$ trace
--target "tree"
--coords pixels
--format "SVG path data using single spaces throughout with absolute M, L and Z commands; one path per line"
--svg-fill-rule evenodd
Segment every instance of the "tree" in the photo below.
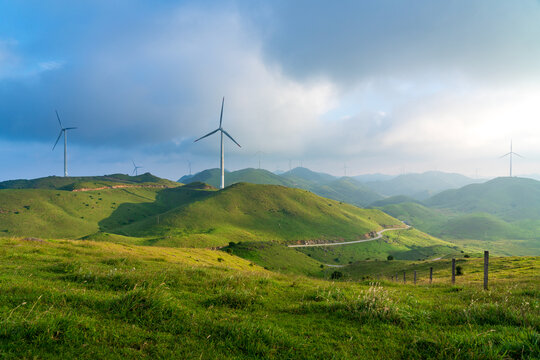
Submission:
M 331 275 L 331 279 L 335 280 L 339 279 L 343 277 L 343 274 L 339 271 L 334 271 Z

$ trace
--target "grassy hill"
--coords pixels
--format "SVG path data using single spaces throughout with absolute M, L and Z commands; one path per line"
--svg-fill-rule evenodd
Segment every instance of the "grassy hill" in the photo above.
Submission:
M 492 180 L 482 184 L 472 184 L 459 189 L 445 191 L 425 201 L 425 204 L 431 207 L 447 209 L 465 213 L 485 212 L 496 216 L 507 221 L 513 221 L 527 219 L 540 219 L 540 182 L 532 179 L 501 177 Z
M 0 357 L 7 359 L 18 358 L 63 359 L 130 358 L 235 359 L 244 358 L 277 359 L 302 359 L 363 358 L 367 359 L 474 358 L 496 359 L 509 358 L 539 359 L 540 330 L 538 279 L 539 258 L 491 258 L 490 291 L 483 291 L 479 283 L 481 262 L 462 263 L 465 275 L 458 277 L 456 286 L 450 286 L 448 280 L 429 285 L 422 281 L 416 286 L 387 281 L 333 281 L 273 273 L 223 251 L 200 249 L 178 249 L 112 244 L 107 242 L 73 241 L 28 241 L 17 239 L 0 239 Z M 393 261 L 385 275 L 412 268 L 401 262 Z M 354 278 L 374 273 L 361 270 L 357 268 L 339 269 Z M 447 275 L 448 263 L 437 263 L 436 280 Z
M 387 196 L 405 195 L 418 200 L 423 200 L 435 194 L 448 189 L 460 188 L 478 181 L 459 174 L 439 172 L 440 171 L 431 171 L 419 174 L 406 174 L 397 176 L 389 180 L 368 182 L 364 184 L 379 194 Z
M 108 187 L 122 185 L 160 185 L 168 187 L 179 186 L 175 182 L 157 177 L 149 173 L 136 176 L 132 176 L 121 174 L 116 174 L 101 176 L 71 177 L 65 177 L 51 176 L 43 178 L 39 178 L 30 180 L 23 179 L 0 182 L 0 189 L 45 189 L 68 190 L 91 188 Z
M 257 169 L 249 168 L 231 172 L 225 171 L 225 187 L 240 182 L 246 182 L 256 184 L 265 184 L 276 185 L 293 186 L 292 182 L 288 181 L 280 176 L 263 169 Z M 182 183 L 201 182 L 206 183 L 217 188 L 220 186 L 221 180 L 221 170 L 216 168 L 214 169 L 205 170 L 192 176 L 185 176 L 178 180 Z
M 272 241 L 287 242 L 308 240 L 359 239 L 371 231 L 398 224 L 397 220 L 377 210 L 367 210 L 320 197 L 304 190 L 269 185 L 237 184 L 220 191 L 200 183 L 172 188 L 142 187 L 78 191 L 35 189 L 12 189 L 0 190 L 0 233 L 9 236 L 28 236 L 58 238 L 80 238 L 105 239 L 113 234 L 174 246 L 226 246 L 229 241 Z
M 320 197 L 308 191 L 272 185 L 258 185 L 243 183 L 237 183 L 221 191 L 207 190 L 189 190 L 198 193 L 197 201 L 187 202 L 159 216 L 159 222 L 156 216 L 147 216 L 144 220 L 117 228 L 115 232 L 124 235 L 142 237 L 155 237 L 158 244 L 170 246 L 222 246 L 231 241 L 263 241 L 294 242 L 310 240 L 328 241 L 344 239 L 349 240 L 363 238 L 367 232 L 385 227 L 399 226 L 400 222 L 378 210 L 361 209 L 351 205 Z M 164 194 L 171 192 L 180 193 L 188 190 L 182 188 L 165 190 Z
M 514 255 L 521 254 L 536 255 L 540 253 L 540 183 L 536 180 L 517 178 L 498 178 L 482 184 L 472 184 L 456 190 L 447 190 L 424 201 L 424 205 L 418 203 L 390 201 L 387 205 L 384 201 L 374 203 L 380 209 L 393 216 L 435 236 L 454 241 L 459 244 L 474 244 L 481 247 L 479 240 L 487 241 L 483 245 L 499 254 Z

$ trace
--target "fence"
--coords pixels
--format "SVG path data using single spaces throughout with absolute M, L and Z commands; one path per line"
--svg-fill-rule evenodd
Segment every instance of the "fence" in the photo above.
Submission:
M 483 288 L 488 291 L 488 279 L 489 257 L 489 251 L 484 251 L 483 282 Z M 451 270 L 451 282 L 453 286 L 456 282 L 456 259 L 452 257 Z M 432 284 L 433 280 L 433 267 L 429 267 L 429 283 Z M 415 269 L 413 272 L 413 282 L 415 286 L 417 283 L 417 272 Z M 395 282 L 399 281 L 399 277 L 396 273 L 395 275 L 391 276 L 391 281 L 395 281 Z M 403 271 L 403 283 L 406 284 L 406 271 Z

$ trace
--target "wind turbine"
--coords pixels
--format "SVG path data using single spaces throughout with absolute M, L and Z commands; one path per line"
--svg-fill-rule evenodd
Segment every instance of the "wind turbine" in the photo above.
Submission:
M 137 175 L 138 177 L 138 169 L 141 168 L 142 168 L 142 166 L 138 166 L 134 163 L 133 159 L 132 161 L 134 168 L 133 172 L 132 173 L 132 177 L 134 173 L 136 177 Z
M 256 154 L 257 156 L 258 154 L 258 169 L 261 169 L 261 155 L 264 154 L 265 154 L 265 153 L 261 151 L 257 151 Z
M 223 96 L 222 102 L 219 128 L 205 135 L 194 141 L 195 142 L 214 134 L 215 133 L 219 131 L 221 136 L 221 152 L 220 156 L 221 176 L 221 180 L 220 189 L 224 189 L 224 149 L 223 136 L 224 134 L 232 140 L 237 146 L 242 147 L 223 129 L 222 124 L 222 122 L 224 102 L 224 98 Z
M 503 157 L 509 156 L 510 160 L 510 173 L 509 171 L 510 177 L 512 177 L 512 156 L 515 155 L 519 156 L 519 157 L 523 158 L 524 157 L 520 155 L 514 152 L 513 153 L 512 145 L 512 141 L 511 139 L 510 152 L 500 157 L 501 158 L 505 158 Z
M 61 129 L 58 137 L 54 145 L 52 150 L 54 150 L 63 133 L 64 135 L 64 177 L 68 177 L 67 164 L 67 131 L 70 130 L 77 129 L 77 127 L 70 127 L 64 128 L 62 124 L 59 116 L 57 111 L 55 110 L 57 118 L 59 122 L 60 128 Z

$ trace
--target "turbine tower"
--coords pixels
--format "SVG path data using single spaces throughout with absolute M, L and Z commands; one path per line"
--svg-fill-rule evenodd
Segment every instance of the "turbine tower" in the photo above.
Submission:
M 505 158 L 503 157 L 509 156 L 510 162 L 509 172 L 509 176 L 512 177 L 512 159 L 513 155 L 516 155 L 522 158 L 524 157 L 520 155 L 514 152 L 513 153 L 512 144 L 512 139 L 511 141 L 510 148 L 510 152 L 500 157 L 501 158 Z
M 57 111 L 55 110 L 58 121 L 60 125 L 60 129 L 61 129 L 58 137 L 54 145 L 52 150 L 54 150 L 63 133 L 64 135 L 64 177 L 68 177 L 67 164 L 67 131 L 70 130 L 77 129 L 77 127 L 70 127 L 64 128 L 62 124 L 59 116 Z
M 138 166 L 134 163 L 133 159 L 132 161 L 134 169 L 132 173 L 132 177 L 133 175 L 138 176 L 138 169 L 141 168 L 142 168 L 142 166 Z
M 223 96 L 222 102 L 219 128 L 205 135 L 194 141 L 195 142 L 214 134 L 215 133 L 219 131 L 221 136 L 221 151 L 220 158 L 221 176 L 221 180 L 220 189 L 224 189 L 224 147 L 223 136 L 224 134 L 232 140 L 237 146 L 242 147 L 223 129 L 222 124 L 222 122 L 224 102 L 224 98 Z

